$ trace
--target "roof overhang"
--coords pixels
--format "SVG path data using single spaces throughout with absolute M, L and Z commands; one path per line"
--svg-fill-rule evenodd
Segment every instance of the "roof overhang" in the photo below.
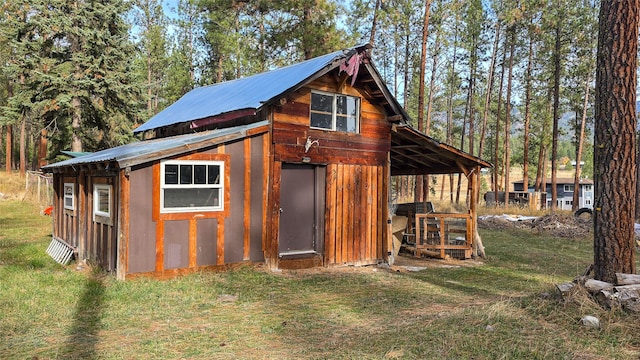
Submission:
M 417 175 L 463 173 L 467 174 L 477 167 L 484 168 L 493 166 L 491 164 L 479 158 L 436 140 L 407 125 L 399 124 L 392 127 L 391 138 L 391 175 Z

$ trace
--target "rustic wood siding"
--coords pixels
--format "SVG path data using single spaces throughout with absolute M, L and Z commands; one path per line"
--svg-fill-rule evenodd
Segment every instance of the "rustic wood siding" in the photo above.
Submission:
M 247 261 L 264 261 L 262 241 L 264 232 L 263 218 L 267 194 L 265 176 L 269 164 L 264 160 L 266 131 L 266 126 L 262 132 L 251 134 L 245 139 L 217 146 L 208 150 L 189 154 L 174 158 L 176 160 L 221 160 L 225 162 L 224 211 L 213 212 L 160 213 L 160 161 L 130 171 L 130 232 L 128 248 L 128 266 L 127 277 L 142 275 L 158 277 L 169 277 L 206 268 L 223 269 L 229 266 Z
M 117 257 L 117 237 L 118 231 L 116 230 L 119 201 L 118 195 L 119 191 L 118 181 L 116 177 L 99 177 L 89 176 L 86 182 L 87 184 L 85 193 L 87 198 L 84 215 L 86 215 L 85 220 L 87 224 L 86 237 L 83 248 L 83 257 L 96 263 L 101 267 L 109 271 L 113 271 L 116 269 Z M 111 189 L 110 217 L 107 219 L 94 218 L 93 210 L 94 202 L 93 189 L 96 184 L 110 185 Z
M 325 264 L 359 264 L 374 263 L 383 256 L 383 225 L 386 221 L 380 208 L 383 203 L 383 197 L 381 189 L 385 188 L 382 175 L 383 167 L 379 166 L 368 166 L 335 164 L 328 166 L 327 173 L 325 229 Z
M 277 256 L 278 219 L 279 195 L 285 189 L 280 189 L 280 167 L 282 163 L 307 163 L 327 166 L 325 193 L 324 236 L 324 264 L 329 265 L 374 263 L 386 255 L 387 185 L 391 132 L 391 126 L 382 107 L 373 104 L 356 89 L 346 85 L 340 91 L 335 76 L 327 75 L 288 95 L 282 105 L 273 108 L 272 142 L 274 166 L 272 176 L 272 199 L 270 206 L 271 227 L 268 256 Z M 361 98 L 359 132 L 355 134 L 310 128 L 310 102 L 312 89 L 357 96 Z M 308 137 L 319 142 L 305 152 L 305 144 Z
M 275 160 L 285 162 L 301 162 L 303 157 L 309 158 L 311 162 L 321 164 L 337 163 L 368 165 L 384 165 L 390 148 L 390 130 L 391 126 L 381 108 L 372 104 L 355 89 L 347 85 L 342 92 L 336 90 L 328 81 L 323 80 L 331 77 L 325 77 L 289 95 L 285 104 L 274 108 L 273 121 L 273 139 Z M 335 93 L 341 93 L 359 97 L 361 102 L 360 132 L 355 134 L 314 129 L 310 129 L 310 104 L 312 88 Z M 304 148 L 307 137 L 318 140 L 318 144 L 311 147 L 307 153 Z

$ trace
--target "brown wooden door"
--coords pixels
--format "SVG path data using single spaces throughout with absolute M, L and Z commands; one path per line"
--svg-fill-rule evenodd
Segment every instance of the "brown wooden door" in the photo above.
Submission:
M 283 164 L 281 175 L 280 204 L 279 247 L 279 255 L 299 255 L 320 253 L 322 249 L 324 209 L 325 180 L 326 168 L 310 165 Z

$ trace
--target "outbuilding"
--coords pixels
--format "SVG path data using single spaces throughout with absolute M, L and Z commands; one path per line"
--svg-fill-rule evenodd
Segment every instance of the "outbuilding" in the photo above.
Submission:
M 205 269 L 223 269 L 243 263 L 263 263 L 270 268 L 297 268 L 323 266 L 374 264 L 391 259 L 390 180 L 392 175 L 427 174 L 458 172 L 466 174 L 476 195 L 480 168 L 490 166 L 486 162 L 422 134 L 409 126 L 409 117 L 387 88 L 368 56 L 368 46 L 362 46 L 332 53 L 286 67 L 244 78 L 194 89 L 135 130 L 141 140 L 46 166 L 43 170 L 54 173 L 54 240 L 74 250 L 78 258 L 93 261 L 122 279 L 138 276 L 168 277 Z M 472 197 L 468 228 L 475 230 L 474 201 Z M 472 246 L 470 237 L 465 245 Z

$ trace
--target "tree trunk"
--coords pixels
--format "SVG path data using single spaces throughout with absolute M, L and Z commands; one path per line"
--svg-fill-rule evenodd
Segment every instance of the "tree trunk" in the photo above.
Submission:
M 39 136 L 38 145 L 38 157 L 37 155 L 38 163 L 38 169 L 46 165 L 47 165 L 47 137 L 48 133 L 47 129 L 42 129 Z
M 628 194 L 636 194 L 636 151 L 635 147 L 636 117 L 636 83 L 639 0 L 619 1 L 603 0 L 600 8 L 596 76 L 595 114 L 594 169 L 595 194 L 594 219 L 594 277 L 598 280 L 613 282 L 617 279 L 615 273 L 636 273 L 635 256 L 634 231 L 635 199 Z
M 505 135 L 504 144 L 504 154 L 505 164 L 504 168 L 505 190 L 505 207 L 508 206 L 509 201 L 510 179 L 510 134 L 511 126 L 510 122 L 512 82 L 513 74 L 513 61 L 515 45 L 515 28 L 510 29 L 511 34 L 509 56 L 509 67 L 507 83 L 507 93 L 505 109 L 505 127 L 504 131 Z
M 425 126 L 424 107 L 426 62 L 427 52 L 427 43 L 429 31 L 429 23 L 431 0 L 425 0 L 425 8 L 423 22 L 422 41 L 422 45 L 420 61 L 419 87 L 418 94 L 418 130 L 424 133 L 425 131 Z M 428 189 L 428 175 L 424 174 L 417 177 L 416 186 L 416 201 L 425 201 L 428 195 L 428 190 L 425 193 L 424 188 Z
M 479 141 L 479 145 L 478 156 L 482 157 L 483 153 L 486 134 L 487 123 L 489 110 L 491 102 L 491 96 L 493 84 L 494 76 L 495 64 L 497 56 L 497 52 L 499 44 L 500 22 L 496 20 L 496 28 L 491 59 L 487 81 L 487 86 L 485 98 L 484 109 L 482 124 L 481 133 Z
M 572 211 L 576 211 L 579 206 L 580 180 L 581 174 L 581 160 L 583 148 L 584 140 L 584 135 L 586 123 L 587 115 L 589 94 L 590 88 L 590 76 L 587 76 L 585 84 L 585 91 L 582 114 L 579 132 L 577 141 L 578 140 L 576 152 L 576 164 L 574 178 L 574 189 L 572 207 Z
M 372 47 L 372 50 L 375 41 L 375 37 L 376 33 L 377 21 L 378 12 L 381 4 L 381 0 L 376 0 L 375 5 L 372 22 L 372 24 L 370 36 L 369 43 Z
M 525 110 L 523 130 L 524 134 L 523 149 L 523 190 L 528 191 L 529 152 L 530 142 L 530 133 L 531 111 L 530 107 L 531 101 L 532 76 L 533 58 L 533 41 L 530 36 L 529 43 L 529 47 L 527 65 L 525 80 Z
M 499 157 L 500 119 L 500 113 L 502 100 L 502 96 L 504 76 L 505 65 L 506 59 L 506 41 L 504 41 L 505 47 L 503 52 L 503 56 L 501 66 L 501 70 L 499 86 L 498 100 L 496 117 L 494 141 L 494 156 L 493 160 L 494 164 L 494 175 L 493 179 L 495 196 L 495 205 L 497 208 L 499 201 L 499 191 L 500 187 L 499 180 L 499 174 L 500 170 L 498 161 Z
M 75 95 L 72 100 L 72 136 L 71 151 L 76 152 L 82 152 L 83 148 L 81 136 L 81 103 L 80 99 Z
M 558 149 L 559 113 L 559 102 L 561 66 L 560 54 L 561 48 L 561 32 L 559 22 L 556 26 L 555 33 L 554 66 L 554 79 L 553 102 L 553 122 L 552 145 L 551 164 L 552 168 L 551 172 L 552 180 L 551 192 L 552 196 L 551 209 L 552 212 L 556 210 L 557 206 L 557 155 Z
M 11 173 L 12 169 L 12 143 L 13 131 L 13 127 L 11 124 L 7 124 L 6 127 L 6 136 L 5 147 L 6 151 L 5 158 L 6 163 L 5 164 L 6 170 L 4 170 L 8 173 Z
M 27 152 L 27 147 L 26 124 L 26 116 L 23 112 L 22 119 L 20 129 L 20 138 L 19 149 L 20 159 L 19 168 L 21 177 L 26 175 L 27 159 L 26 160 Z

